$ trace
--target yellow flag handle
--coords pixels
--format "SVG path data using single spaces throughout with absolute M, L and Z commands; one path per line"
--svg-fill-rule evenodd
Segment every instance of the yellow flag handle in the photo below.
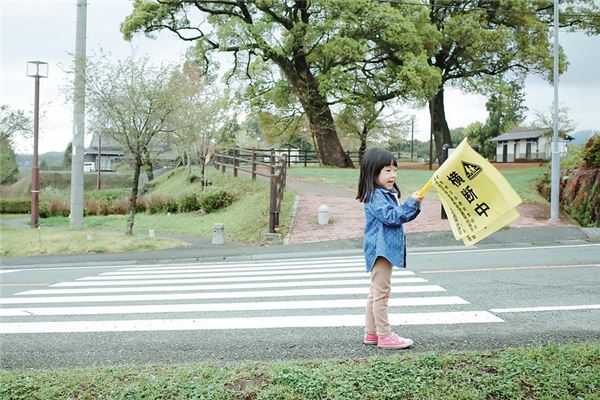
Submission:
M 426 182 L 426 183 L 420 190 L 418 193 L 420 196 L 424 196 L 427 191 L 431 188 L 432 184 L 432 183 L 431 179 Z

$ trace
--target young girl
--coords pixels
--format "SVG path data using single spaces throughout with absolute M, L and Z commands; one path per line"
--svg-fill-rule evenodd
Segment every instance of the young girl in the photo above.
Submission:
M 371 272 L 371 285 L 366 307 L 364 343 L 375 345 L 381 348 L 402 349 L 413 345 L 413 340 L 400 337 L 391 331 L 388 319 L 387 306 L 391 290 L 391 277 L 393 265 L 402 268 L 406 268 L 406 251 L 403 224 L 412 220 L 419 214 L 422 197 L 416 191 L 403 203 L 399 202 L 400 192 L 396 184 L 397 162 L 392 153 L 383 149 L 373 148 L 364 154 L 361 165 L 357 199 L 364 204 L 366 219 L 364 235 L 364 252 L 367 272 Z

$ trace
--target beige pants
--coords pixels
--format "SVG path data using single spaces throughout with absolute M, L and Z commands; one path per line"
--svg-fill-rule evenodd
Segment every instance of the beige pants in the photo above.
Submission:
M 369 295 L 367 300 L 365 316 L 365 332 L 380 337 L 386 337 L 390 335 L 391 331 L 388 319 L 388 302 L 391 292 L 391 284 L 392 266 L 386 258 L 378 257 L 371 272 L 371 282 Z

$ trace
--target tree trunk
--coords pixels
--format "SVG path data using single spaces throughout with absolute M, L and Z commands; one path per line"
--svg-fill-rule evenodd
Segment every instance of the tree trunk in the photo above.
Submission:
M 318 82 L 310 71 L 305 59 L 303 55 L 298 55 L 294 60 L 293 66 L 286 62 L 277 62 L 288 79 L 302 105 L 308 119 L 317 155 L 322 166 L 326 165 L 340 167 L 354 167 L 350 158 L 344 151 L 338 137 L 333 117 L 329 106 L 325 98 L 319 93 L 318 86 Z
M 367 144 L 367 140 L 368 132 L 366 129 L 362 129 L 364 130 L 359 135 L 360 141 L 360 145 L 358 151 L 358 156 L 359 164 L 362 163 L 362 159 L 366 150 Z
M 141 161 L 136 160 L 134 170 L 134 176 L 129 205 L 129 217 L 128 215 L 126 234 L 131 236 L 133 233 L 134 218 L 135 218 L 137 202 L 138 192 L 138 187 L 141 168 Z
M 152 181 L 154 179 L 153 170 L 153 163 L 147 149 L 144 152 L 144 166 L 148 179 L 148 181 Z
M 443 88 L 441 88 L 436 94 L 434 98 L 429 100 L 430 117 L 433 122 L 432 126 L 434 138 L 436 158 L 440 164 L 443 156 L 443 150 L 442 148 L 443 144 L 447 144 L 451 147 L 453 146 L 448 125 L 445 117 L 444 98 L 444 93 Z

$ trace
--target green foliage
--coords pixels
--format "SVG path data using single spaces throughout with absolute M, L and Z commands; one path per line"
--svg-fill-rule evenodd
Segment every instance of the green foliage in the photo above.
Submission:
M 569 146 L 567 152 L 560 160 L 560 165 L 561 169 L 573 168 L 583 164 L 584 160 L 583 161 L 584 146 Z
M 600 344 L 592 342 L 587 344 L 548 345 L 543 347 L 511 348 L 496 351 L 466 352 L 414 353 L 398 355 L 382 355 L 360 360 L 344 359 L 266 363 L 228 364 L 200 363 L 185 365 L 128 366 L 53 370 L 0 370 L 0 397 L 4 399 L 43 399 L 66 398 L 99 399 L 206 399 L 223 400 L 246 399 L 277 400 L 286 399 L 294 400 L 441 399 L 456 400 L 481 399 L 599 399 L 598 390 L 600 386 Z
M 0 185 L 12 184 L 16 182 L 18 178 L 19 171 L 12 143 L 8 138 L 0 137 Z
M 66 148 L 63 157 L 63 166 L 67 168 L 70 168 L 72 163 L 72 142 L 69 142 L 69 143 Z
M 227 207 L 233 203 L 235 199 L 235 195 L 225 190 L 216 190 L 203 193 L 200 200 L 200 204 L 203 210 L 207 213 L 211 213 L 222 208 Z
M 593 136 L 586 142 L 583 154 L 583 159 L 586 165 L 593 167 L 600 168 L 600 135 L 598 134 Z
M 23 198 L 12 198 L 0 197 L 0 214 L 28 214 L 31 210 L 31 199 Z
M 202 208 L 202 205 L 199 199 L 199 196 L 194 193 L 192 193 L 185 195 L 181 196 L 177 201 L 177 212 L 183 213 L 188 212 L 196 211 Z

